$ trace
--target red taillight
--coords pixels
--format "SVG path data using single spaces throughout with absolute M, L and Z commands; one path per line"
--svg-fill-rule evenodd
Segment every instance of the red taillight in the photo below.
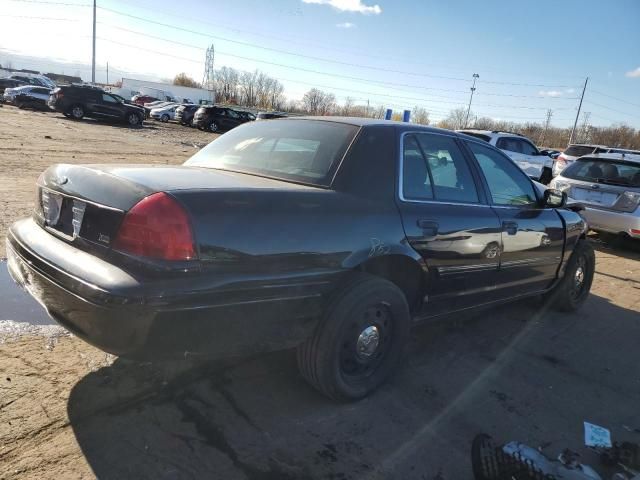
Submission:
M 113 245 L 113 248 L 130 254 L 165 260 L 188 260 L 196 258 L 192 231 L 187 213 L 177 201 L 165 193 L 160 192 L 149 196 L 140 201 L 126 214 Z

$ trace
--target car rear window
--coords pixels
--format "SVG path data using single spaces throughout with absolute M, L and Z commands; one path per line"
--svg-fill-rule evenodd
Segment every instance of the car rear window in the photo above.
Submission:
M 219 137 L 187 161 L 185 165 L 236 171 L 298 182 L 320 185 L 328 185 L 340 161 L 358 130 L 357 126 L 347 124 L 312 120 L 280 120 L 276 122 L 260 122 L 244 124 Z
M 581 146 L 573 145 L 575 146 L 570 146 L 563 152 L 567 155 L 578 157 L 594 153 L 596 147 L 590 146 Z
M 561 176 L 572 179 L 596 182 L 613 185 L 640 187 L 640 163 L 622 162 L 591 158 L 583 158 L 568 166 L 563 172 Z

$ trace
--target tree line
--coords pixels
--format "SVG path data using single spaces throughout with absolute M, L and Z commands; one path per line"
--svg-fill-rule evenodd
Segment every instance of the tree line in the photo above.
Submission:
M 342 103 L 338 102 L 334 94 L 315 88 L 308 90 L 300 100 L 287 99 L 281 82 L 259 70 L 248 72 L 224 66 L 214 71 L 213 88 L 219 103 L 229 104 L 261 109 L 276 110 L 302 114 L 352 116 L 374 118 L 384 118 L 386 107 L 382 105 L 357 104 L 354 98 L 346 97 Z M 458 108 L 450 111 L 446 117 L 435 124 L 435 126 L 454 130 L 466 128 L 507 131 L 523 134 L 540 146 L 563 148 L 568 144 L 571 128 L 554 127 L 543 123 L 496 120 L 486 117 L 478 117 L 464 108 Z M 591 143 L 621 148 L 640 149 L 640 131 L 621 122 L 605 127 L 599 127 L 583 124 L 575 131 L 573 143 Z M 411 109 L 411 122 L 426 125 L 432 124 L 428 108 L 416 105 Z M 174 77 L 173 84 L 201 88 L 201 84 L 189 77 L 183 72 Z M 394 112 L 392 120 L 402 120 L 402 112 Z

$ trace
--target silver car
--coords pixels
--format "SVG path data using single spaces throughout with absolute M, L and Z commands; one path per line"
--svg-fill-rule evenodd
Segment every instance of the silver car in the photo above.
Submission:
M 566 192 L 569 197 L 583 204 L 586 208 L 582 213 L 592 230 L 627 235 L 640 240 L 640 155 L 629 155 L 617 153 L 601 153 L 580 157 L 553 179 L 550 186 Z

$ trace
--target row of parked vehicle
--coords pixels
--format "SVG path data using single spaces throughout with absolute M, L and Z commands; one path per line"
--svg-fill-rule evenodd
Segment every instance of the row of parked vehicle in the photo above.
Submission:
M 215 105 L 200 105 L 189 103 L 155 101 L 143 104 L 148 117 L 164 122 L 175 121 L 181 125 L 195 127 L 201 130 L 215 133 L 225 130 L 229 130 L 250 121 L 284 117 L 288 114 L 281 112 L 264 112 L 254 113 L 225 106 Z

